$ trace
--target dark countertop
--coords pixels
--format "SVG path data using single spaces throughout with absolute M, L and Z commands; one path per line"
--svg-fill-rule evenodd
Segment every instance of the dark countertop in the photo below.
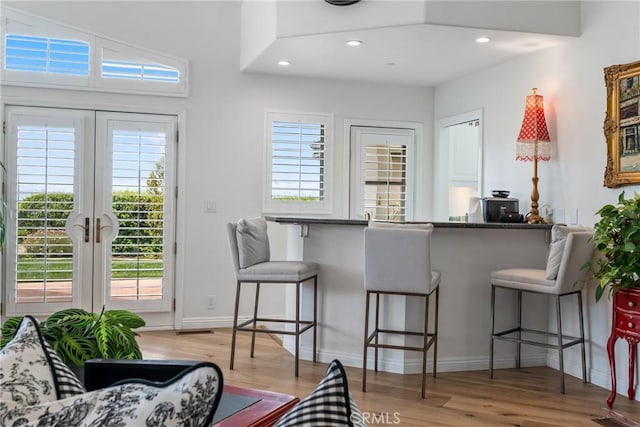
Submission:
M 473 229 L 535 229 L 546 230 L 551 229 L 552 224 L 538 224 L 516 223 L 475 223 L 453 222 L 431 222 L 435 228 L 450 228 Z M 332 225 L 353 225 L 366 226 L 369 222 L 365 220 L 347 219 L 322 218 L 288 217 L 284 216 L 265 216 L 265 220 L 285 224 L 309 224 Z M 416 221 L 411 223 L 428 223 L 428 221 Z

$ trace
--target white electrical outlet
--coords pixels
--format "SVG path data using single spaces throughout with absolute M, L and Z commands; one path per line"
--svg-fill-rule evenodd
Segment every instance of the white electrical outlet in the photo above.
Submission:
M 209 213 L 213 213 L 217 212 L 217 201 L 213 200 L 206 200 L 204 203 L 204 212 Z
M 207 309 L 210 310 L 215 310 L 216 308 L 216 295 L 210 295 L 209 294 L 207 302 L 208 301 Z

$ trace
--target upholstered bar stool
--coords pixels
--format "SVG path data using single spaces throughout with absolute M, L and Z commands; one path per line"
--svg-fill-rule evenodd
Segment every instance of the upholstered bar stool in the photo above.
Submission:
M 591 240 L 592 230 L 586 231 L 584 227 L 555 225 L 552 230 L 552 237 L 546 269 L 517 268 L 500 270 L 491 273 L 491 327 L 489 369 L 489 377 L 493 379 L 494 341 L 499 340 L 509 341 L 517 343 L 516 368 L 520 368 L 521 356 L 521 345 L 524 344 L 558 350 L 559 355 L 560 387 L 561 393 L 565 393 L 563 350 L 574 345 L 581 345 L 582 370 L 583 382 L 586 382 L 586 366 L 583 313 L 581 292 L 588 278 L 587 269 L 583 268 L 586 262 L 591 260 L 594 250 Z M 557 333 L 543 331 L 522 327 L 522 293 L 544 294 L 552 297 L 555 303 L 557 323 Z M 517 292 L 516 311 L 516 326 L 499 332 L 495 331 L 496 306 L 495 301 L 496 289 L 503 289 Z M 579 323 L 579 337 L 565 335 L 562 330 L 561 297 L 576 295 Z M 534 340 L 530 335 L 543 335 L 544 340 Z
M 240 219 L 237 223 L 228 223 L 227 227 L 237 282 L 230 361 L 230 369 L 234 368 L 234 360 L 237 331 L 244 331 L 252 333 L 250 357 L 254 357 L 255 339 L 255 333 L 272 333 L 295 336 L 295 376 L 298 376 L 299 360 L 300 335 L 308 330 L 313 328 L 313 362 L 316 363 L 317 321 L 317 287 L 318 265 L 314 263 L 298 261 L 271 261 L 266 221 L 262 218 Z M 296 298 L 295 319 L 271 319 L 259 317 L 258 309 L 260 288 L 261 284 L 291 284 L 296 286 Z M 255 283 L 255 293 L 253 313 L 252 317 L 244 322 L 238 323 L 241 288 L 244 283 Z M 304 282 L 313 280 L 313 320 L 301 320 L 301 289 Z M 293 330 L 285 329 L 269 329 L 261 327 L 257 322 L 277 322 L 294 325 Z
M 436 377 L 438 316 L 438 308 L 440 273 L 431 269 L 430 252 L 430 244 L 433 227 L 431 224 L 380 224 L 372 222 L 364 231 L 365 262 L 364 285 L 366 292 L 363 368 L 363 377 L 362 390 L 366 391 L 368 348 L 374 348 L 374 370 L 378 371 L 378 348 L 417 351 L 422 353 L 422 371 L 421 398 L 425 397 L 427 351 L 433 346 L 433 376 Z M 424 321 L 423 330 L 415 331 L 388 329 L 380 324 L 380 295 L 388 296 L 399 295 L 399 296 L 424 298 Z M 422 346 L 395 345 L 382 343 L 379 338 L 381 334 L 392 334 L 418 336 L 422 338 Z M 429 332 L 429 314 L 430 296 L 435 292 L 435 318 L 433 332 Z M 375 294 L 375 311 L 374 330 L 369 334 L 370 296 Z

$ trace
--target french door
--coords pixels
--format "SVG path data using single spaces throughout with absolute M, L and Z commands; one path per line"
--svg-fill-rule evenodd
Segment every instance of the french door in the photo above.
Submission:
M 48 314 L 63 308 L 80 307 L 94 311 L 123 308 L 154 317 L 162 324 L 172 323 L 175 216 L 175 161 L 177 118 L 173 116 L 10 106 L 6 110 L 6 180 L 7 224 L 5 286 L 6 315 Z

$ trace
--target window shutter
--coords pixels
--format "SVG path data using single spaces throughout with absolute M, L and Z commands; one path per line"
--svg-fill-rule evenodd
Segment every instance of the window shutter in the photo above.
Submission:
M 404 221 L 406 216 L 407 178 L 407 147 L 403 145 L 366 145 L 364 149 L 364 210 L 369 213 L 372 219 L 394 221 Z
M 293 213 L 329 213 L 331 208 L 330 185 L 332 122 L 332 115 L 301 113 L 284 113 L 268 112 L 266 124 L 265 194 L 264 209 L 268 212 Z
M 272 125 L 272 183 L 271 196 L 272 200 L 322 201 L 324 197 L 325 127 L 323 123 L 302 123 L 274 121 Z
M 89 43 L 77 40 L 52 38 L 13 34 L 7 34 L 5 40 L 5 70 L 88 76 L 89 74 Z
M 16 303 L 37 303 L 68 302 L 72 301 L 72 290 L 73 268 L 70 261 L 73 249 L 71 240 L 66 233 L 66 220 L 73 209 L 74 188 L 75 128 L 19 125 L 17 129 L 17 178 L 16 198 L 17 202 L 16 217 L 17 235 L 15 253 L 17 258 L 16 267 L 17 278 Z
M 113 213 L 119 220 L 119 233 L 112 243 L 112 256 L 131 261 L 127 263 L 112 262 L 112 279 L 127 278 L 126 285 L 111 286 L 110 294 L 111 300 L 152 299 L 162 299 L 162 287 L 146 278 L 163 276 L 163 249 L 165 174 L 165 149 L 168 137 L 164 133 L 151 131 L 118 129 L 113 131 L 112 208 Z

